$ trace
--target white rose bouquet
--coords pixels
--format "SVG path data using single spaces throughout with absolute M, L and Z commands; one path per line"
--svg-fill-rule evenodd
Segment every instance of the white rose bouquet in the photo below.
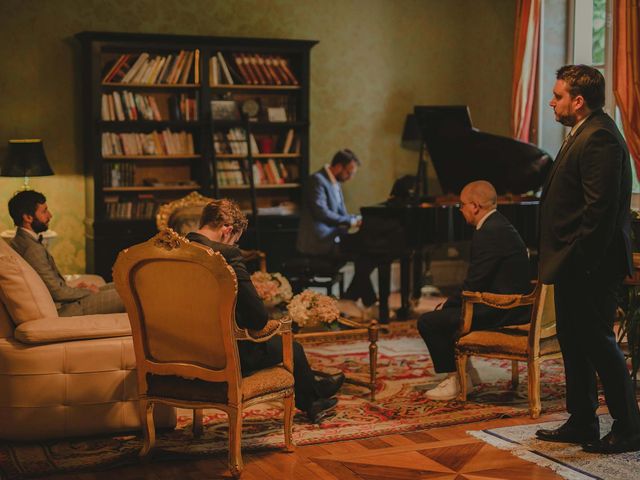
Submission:
M 268 273 L 258 271 L 251 274 L 251 280 L 255 287 L 258 294 L 263 301 L 265 305 L 271 307 L 288 301 L 293 297 L 291 286 L 289 282 L 284 276 L 279 273 Z
M 301 293 L 293 297 L 287 308 L 290 317 L 299 327 L 310 326 L 314 326 L 323 323 L 330 324 L 338 320 L 340 313 L 335 299 L 325 295 L 320 294 L 311 290 L 306 290 Z

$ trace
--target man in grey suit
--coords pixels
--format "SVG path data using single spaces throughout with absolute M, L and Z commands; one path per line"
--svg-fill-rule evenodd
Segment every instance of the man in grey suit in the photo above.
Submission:
M 112 283 L 103 286 L 99 288 L 93 285 L 81 283 L 74 287 L 68 285 L 59 271 L 53 258 L 42 243 L 42 233 L 48 229 L 48 225 L 52 215 L 47 206 L 45 195 L 35 191 L 22 191 L 15 194 L 10 200 L 8 205 L 10 214 L 17 228 L 16 234 L 10 244 L 32 267 L 41 277 L 48 289 L 55 303 L 60 316 L 68 316 L 124 312 L 125 308 Z
M 361 223 L 361 216 L 348 213 L 345 204 L 341 184 L 351 179 L 356 174 L 360 161 L 350 149 L 342 149 L 335 154 L 330 165 L 326 165 L 310 177 L 305 195 L 297 241 L 297 250 L 304 254 L 342 261 L 353 259 L 355 264 L 355 274 L 352 282 L 341 298 L 355 301 L 361 299 L 364 307 L 370 307 L 376 303 L 376 296 L 369 277 L 376 264 L 365 256 L 359 255 L 360 247 L 359 235 L 347 233 L 351 227 L 358 227 Z

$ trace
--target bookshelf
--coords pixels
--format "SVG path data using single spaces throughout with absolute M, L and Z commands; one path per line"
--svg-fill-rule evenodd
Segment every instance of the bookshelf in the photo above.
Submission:
M 309 173 L 309 95 L 310 51 L 316 41 L 100 32 L 83 32 L 76 35 L 82 49 L 84 150 L 87 206 L 85 223 L 87 247 L 87 270 L 111 279 L 111 269 L 119 250 L 150 238 L 155 232 L 155 212 L 160 204 L 179 198 L 194 190 L 213 198 L 228 197 L 235 199 L 249 215 L 250 225 L 241 246 L 266 250 L 270 270 L 278 270 L 282 261 L 294 252 L 302 190 Z

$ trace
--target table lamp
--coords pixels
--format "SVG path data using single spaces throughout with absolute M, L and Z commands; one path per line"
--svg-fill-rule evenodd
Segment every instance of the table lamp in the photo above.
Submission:
M 0 176 L 7 177 L 24 177 L 24 183 L 20 190 L 30 190 L 29 181 L 29 177 L 36 176 L 49 176 L 54 174 L 47 160 L 41 139 L 12 139 L 8 141 L 9 145 L 7 156 L 0 167 Z

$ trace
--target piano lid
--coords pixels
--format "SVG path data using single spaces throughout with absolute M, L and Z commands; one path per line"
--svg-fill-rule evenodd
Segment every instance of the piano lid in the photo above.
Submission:
M 472 127 L 468 106 L 415 106 L 414 111 L 418 126 L 436 171 L 443 193 L 458 195 L 465 185 L 474 180 L 486 180 L 492 183 L 500 196 L 508 193 L 519 194 L 540 189 L 552 165 L 552 160 L 548 154 L 534 145 L 526 143 L 510 138 L 481 132 Z

